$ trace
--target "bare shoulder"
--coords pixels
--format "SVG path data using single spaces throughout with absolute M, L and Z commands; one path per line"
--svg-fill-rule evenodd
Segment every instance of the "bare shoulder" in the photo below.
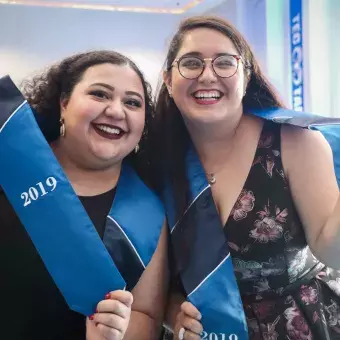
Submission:
M 292 161 L 300 163 L 308 158 L 312 158 L 316 161 L 321 160 L 328 162 L 332 162 L 333 158 L 331 147 L 323 135 L 318 131 L 309 130 L 294 126 L 288 125 L 283 125 L 281 131 L 282 149 L 283 157 L 285 157 L 288 164 Z
M 320 132 L 284 125 L 281 130 L 282 142 L 281 146 L 283 167 L 288 180 L 291 194 L 299 216 L 305 231 L 308 243 L 315 255 L 321 259 L 323 258 L 323 252 L 327 247 L 327 242 L 318 243 L 319 237 L 327 220 L 331 215 L 339 195 L 339 191 L 335 175 L 332 151 L 330 146 L 327 141 Z

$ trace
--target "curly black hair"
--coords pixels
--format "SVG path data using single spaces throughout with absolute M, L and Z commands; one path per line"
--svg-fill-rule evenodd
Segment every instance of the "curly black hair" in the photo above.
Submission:
M 127 57 L 115 51 L 103 50 L 97 50 L 88 52 L 77 54 L 67 58 L 58 63 L 53 65 L 43 72 L 30 79 L 25 80 L 21 85 L 21 89 L 29 104 L 35 112 L 37 120 L 47 141 L 51 142 L 59 138 L 60 134 L 60 120 L 61 114 L 60 99 L 68 99 L 71 95 L 75 86 L 80 82 L 86 70 L 93 66 L 108 63 L 121 66 L 128 65 L 135 71 L 141 80 L 143 87 L 145 97 L 146 117 L 145 126 L 141 140 L 139 144 L 141 154 L 144 150 L 145 141 L 147 137 L 149 120 L 154 113 L 154 104 L 152 98 L 152 90 L 150 85 L 145 79 L 143 74 L 134 62 Z M 137 167 L 135 154 L 132 153 L 128 157 Z

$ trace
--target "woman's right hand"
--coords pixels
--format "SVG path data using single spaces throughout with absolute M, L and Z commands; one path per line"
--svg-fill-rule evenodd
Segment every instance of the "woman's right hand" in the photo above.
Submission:
M 201 314 L 198 310 L 192 303 L 185 301 L 181 306 L 180 312 L 178 314 L 176 318 L 176 323 L 174 329 L 174 340 L 200 340 L 201 338 L 200 334 L 203 332 L 203 328 L 200 322 L 201 318 Z

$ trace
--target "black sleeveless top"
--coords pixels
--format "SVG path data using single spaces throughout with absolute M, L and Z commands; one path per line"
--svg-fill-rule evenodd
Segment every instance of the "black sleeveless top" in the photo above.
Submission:
M 1 327 L 0 338 L 8 340 L 24 340 L 28 339 L 41 340 L 85 340 L 85 317 L 70 310 L 43 263 L 24 227 L 20 222 L 1 188 L 0 191 L 0 296 L 1 302 L 0 323 Z M 115 188 L 100 195 L 89 197 L 79 197 L 101 238 L 103 238 L 105 222 L 113 201 L 115 193 Z

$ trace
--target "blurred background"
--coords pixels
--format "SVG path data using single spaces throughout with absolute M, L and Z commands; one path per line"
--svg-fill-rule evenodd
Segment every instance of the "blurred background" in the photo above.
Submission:
M 18 85 L 26 77 L 35 73 L 50 64 L 74 53 L 95 49 L 114 49 L 131 57 L 140 67 L 156 91 L 169 41 L 180 21 L 187 16 L 202 14 L 213 14 L 231 21 L 244 35 L 252 47 L 266 75 L 276 87 L 284 101 L 289 107 L 328 116 L 340 117 L 340 0 L 0 0 L 0 77 L 8 73 Z

